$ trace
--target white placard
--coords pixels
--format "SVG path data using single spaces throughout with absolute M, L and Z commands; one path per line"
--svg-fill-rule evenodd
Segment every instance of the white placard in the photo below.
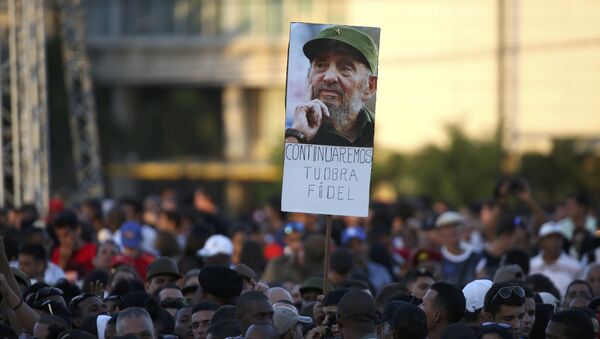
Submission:
M 370 182 L 372 169 L 378 62 L 379 28 L 323 24 L 291 23 L 286 95 L 286 123 L 281 211 L 366 217 L 368 215 Z
M 285 161 L 284 165 L 282 195 L 282 210 L 294 212 L 305 212 L 323 214 L 357 216 L 364 217 L 368 215 L 369 193 L 373 154 L 373 148 L 331 146 L 291 143 L 286 143 L 284 150 Z

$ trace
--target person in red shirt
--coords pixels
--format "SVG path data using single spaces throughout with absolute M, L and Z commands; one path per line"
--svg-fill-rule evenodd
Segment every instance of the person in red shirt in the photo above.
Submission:
M 52 251 L 51 261 L 61 267 L 70 281 L 75 281 L 81 279 L 88 273 L 94 269 L 93 260 L 96 254 L 96 244 L 83 241 L 80 236 L 81 230 L 77 216 L 72 211 L 62 211 L 54 219 L 53 226 L 55 234 L 59 243 Z
M 142 250 L 141 247 L 143 240 L 142 226 L 136 221 L 128 221 L 123 223 L 120 229 L 121 236 L 122 253 L 112 258 L 111 267 L 115 268 L 120 265 L 128 265 L 134 267 L 141 277 L 145 277 L 148 267 L 155 259 L 152 255 Z

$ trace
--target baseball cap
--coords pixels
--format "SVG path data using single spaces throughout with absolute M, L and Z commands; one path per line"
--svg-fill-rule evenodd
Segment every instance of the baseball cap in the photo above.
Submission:
M 365 241 L 367 237 L 365 232 L 362 227 L 356 226 L 351 226 L 353 227 L 346 228 L 343 232 L 341 236 L 341 241 L 342 245 L 345 245 L 353 239 L 358 239 L 362 241 Z
M 179 278 L 183 277 L 179 272 L 176 262 L 172 259 L 168 257 L 159 257 L 149 265 L 147 270 L 146 277 L 146 281 L 148 281 L 153 277 L 157 275 L 170 275 Z
M 485 279 L 480 279 L 472 281 L 465 286 L 462 291 L 466 301 L 465 306 L 465 310 L 472 313 L 484 307 L 484 302 L 485 296 L 491 287 L 493 283 L 492 281 Z
M 547 304 L 553 306 L 555 311 L 556 310 L 558 309 L 560 301 L 555 296 L 548 292 L 539 292 L 538 294 L 542 300 L 543 304 Z
M 310 277 L 304 281 L 302 285 L 299 289 L 300 294 L 302 295 L 308 291 L 311 290 L 318 290 L 321 294 L 323 290 L 323 278 L 317 277 Z
M 377 72 L 378 49 L 373 39 L 366 33 L 353 27 L 339 25 L 326 28 L 319 32 L 315 38 L 306 42 L 303 48 L 304 53 L 308 59 L 312 61 L 319 53 L 322 49 L 322 45 L 326 43 L 341 42 L 347 45 L 358 52 L 364 59 L 365 64 L 368 66 L 373 73 Z
M 273 307 L 274 312 L 273 319 L 274 326 L 277 328 L 279 335 L 282 335 L 288 331 L 299 322 L 303 323 L 308 324 L 312 323 L 312 318 L 304 316 L 300 316 L 298 312 L 294 306 L 281 303 L 276 303 Z
M 524 281 L 525 275 L 519 265 L 515 264 L 511 264 L 500 267 L 497 271 L 494 276 L 493 281 L 496 283 L 512 281 Z
M 429 277 L 435 280 L 435 275 L 425 267 L 421 267 L 419 268 L 415 268 L 410 270 L 405 274 L 404 281 L 406 282 L 413 281 L 419 278 L 420 277 Z
M 138 222 L 134 221 L 128 221 L 123 223 L 120 229 L 121 233 L 121 243 L 123 247 L 131 248 L 135 249 L 139 249 L 143 239 L 142 228 Z
M 396 300 L 386 303 L 385 305 L 381 320 L 381 323 L 386 322 L 391 325 L 392 325 L 394 313 L 401 305 L 408 304 L 406 301 Z
M 368 294 L 359 290 L 350 290 L 342 296 L 338 304 L 338 313 L 341 319 L 352 319 L 358 322 L 369 322 L 375 320 L 376 310 L 373 298 Z
M 289 222 L 284 225 L 283 224 L 282 230 L 284 234 L 285 235 L 290 234 L 295 232 L 298 233 L 303 233 L 304 231 L 304 226 L 302 223 L 298 222 Z
M 563 235 L 563 233 L 561 225 L 553 221 L 549 221 L 549 222 L 544 223 L 541 227 L 537 235 L 541 238 L 547 236 L 551 234 L 558 234 Z
M 246 265 L 241 263 L 234 267 L 234 269 L 241 277 L 246 278 L 249 280 L 257 280 L 258 278 L 257 273 L 252 269 Z
M 205 257 L 209 257 L 214 256 L 220 254 L 231 256 L 233 252 L 233 246 L 232 242 L 228 237 L 218 234 L 210 236 L 205 243 L 203 248 L 198 251 L 198 255 Z
M 435 227 L 438 228 L 451 225 L 464 223 L 465 221 L 464 217 L 459 213 L 454 211 L 446 211 L 439 215 L 435 222 Z
M 216 297 L 221 298 L 232 298 L 240 295 L 242 290 L 243 284 L 241 276 L 235 271 L 223 266 L 207 266 L 202 269 L 198 275 L 198 282 L 203 291 Z
M 408 303 L 403 303 L 398 305 L 395 311 L 390 325 L 393 328 L 398 328 L 398 325 L 402 326 L 403 323 L 409 323 L 419 327 L 419 328 L 424 329 L 426 334 L 427 324 L 426 314 L 418 306 Z
M 420 250 L 419 250 L 414 254 L 412 259 L 413 263 L 413 267 L 418 267 L 420 263 L 428 261 L 433 261 L 441 263 L 442 261 L 442 257 L 440 253 L 429 249 L 422 249 Z

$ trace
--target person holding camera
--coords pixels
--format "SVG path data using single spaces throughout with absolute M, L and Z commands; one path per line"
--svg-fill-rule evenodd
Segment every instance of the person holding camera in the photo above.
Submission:
M 514 177 L 510 178 L 501 178 L 496 185 L 494 192 L 494 198 L 499 208 L 499 212 L 496 216 L 497 220 L 505 213 L 509 210 L 509 201 L 512 196 L 516 197 L 518 201 L 531 211 L 533 218 L 531 224 L 532 228 L 530 231 L 531 234 L 537 234 L 542 224 L 546 223 L 548 219 L 545 212 L 533 197 L 531 187 L 529 183 L 525 178 Z M 491 223 L 491 225 L 486 225 L 486 237 L 493 240 L 495 227 L 497 223 Z
M 339 289 L 328 292 L 325 296 L 319 296 L 318 300 L 313 312 L 314 319 L 317 326 L 309 331 L 305 337 L 305 339 L 326 339 L 339 338 L 341 334 L 338 328 L 337 320 L 338 308 L 338 304 L 344 295 L 350 291 L 349 289 Z M 324 319 L 320 324 L 319 319 Z

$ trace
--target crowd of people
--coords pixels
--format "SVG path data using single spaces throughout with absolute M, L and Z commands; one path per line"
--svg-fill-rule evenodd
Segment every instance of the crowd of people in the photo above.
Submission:
M 141 199 L 90 199 L 69 207 L 59 197 L 51 200 L 49 210 L 41 213 L 32 205 L 4 209 L 0 215 L 0 288 L 1 308 L 0 338 L 177 338 L 184 339 L 267 338 L 421 339 L 514 338 L 587 339 L 600 338 L 600 246 L 595 207 L 585 194 L 574 193 L 551 205 L 538 205 L 526 180 L 515 178 L 501 179 L 490 197 L 467 206 L 452 206 L 447 202 L 404 197 L 392 203 L 372 202 L 368 218 L 333 216 L 330 252 L 326 253 L 325 216 L 280 211 L 280 197 L 274 197 L 247 216 L 232 220 L 201 187 L 188 199 L 171 189 Z M 325 277 L 324 262 L 327 257 L 329 269 Z

